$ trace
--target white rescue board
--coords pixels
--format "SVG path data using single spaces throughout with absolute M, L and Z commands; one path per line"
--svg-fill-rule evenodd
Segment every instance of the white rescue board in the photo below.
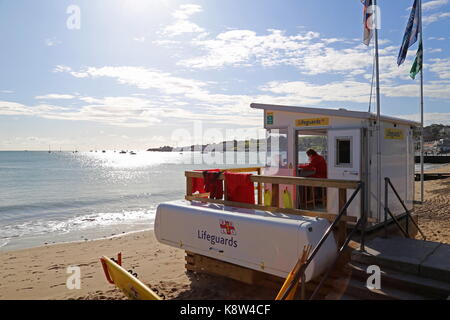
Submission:
M 178 200 L 160 204 L 157 209 L 154 228 L 156 237 L 159 242 L 199 254 L 284 278 L 289 274 L 302 252 L 304 245 L 311 244 L 313 249 L 321 238 L 330 224 L 326 219 L 276 213 L 266 211 L 231 207 L 218 204 L 204 203 L 194 201 Z M 325 271 L 326 266 L 330 264 L 337 255 L 337 246 L 332 233 L 327 240 L 306 271 L 306 282 Z

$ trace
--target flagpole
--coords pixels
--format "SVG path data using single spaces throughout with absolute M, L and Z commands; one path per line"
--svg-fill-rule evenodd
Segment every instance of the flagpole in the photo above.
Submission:
M 420 149 L 420 164 L 421 198 L 421 203 L 425 202 L 424 201 L 424 140 L 423 136 L 424 124 L 424 110 L 423 87 L 423 65 L 424 57 L 422 27 L 422 1 L 420 0 L 419 3 L 420 25 L 420 44 L 422 44 L 422 56 L 420 78 L 420 102 L 421 124 Z
M 377 1 L 374 0 L 374 8 L 375 6 L 374 14 L 375 28 L 374 32 L 375 48 L 376 74 L 376 90 L 377 112 L 377 150 L 376 154 L 377 162 L 377 214 L 379 220 L 381 216 L 381 118 L 380 95 L 380 91 L 379 68 L 379 62 L 378 39 L 378 24 L 377 26 L 378 19 L 377 15 L 378 15 Z

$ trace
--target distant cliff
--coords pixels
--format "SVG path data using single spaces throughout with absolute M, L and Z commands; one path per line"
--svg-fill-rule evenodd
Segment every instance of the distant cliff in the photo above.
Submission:
M 247 151 L 251 150 L 258 151 L 265 151 L 271 147 L 271 141 L 269 137 L 269 140 L 262 139 L 240 140 L 242 141 L 235 140 L 229 141 L 225 141 L 218 143 L 206 145 L 194 145 L 182 147 L 176 147 L 166 146 L 155 148 L 150 148 L 146 151 L 160 152 L 183 151 L 213 151 L 211 150 L 219 151 L 223 150 L 230 151 L 235 151 L 242 150 Z M 305 151 L 309 148 L 312 148 L 320 152 L 326 150 L 327 141 L 325 136 L 304 136 L 298 138 L 299 150 Z M 287 149 L 287 139 L 284 137 L 280 137 L 279 144 L 279 148 L 283 150 Z
M 432 125 L 424 127 L 424 140 L 429 141 L 434 141 L 436 140 L 450 138 L 450 126 L 446 125 L 438 124 L 432 124 Z
M 155 148 L 151 148 L 147 149 L 147 151 L 162 152 L 169 152 L 173 151 L 173 147 L 167 146 L 162 146 L 164 147 Z

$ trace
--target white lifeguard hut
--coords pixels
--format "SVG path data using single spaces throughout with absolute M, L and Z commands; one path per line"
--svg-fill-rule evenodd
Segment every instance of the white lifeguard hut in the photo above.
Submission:
M 252 108 L 264 110 L 264 126 L 267 131 L 268 141 L 276 137 L 281 141 L 275 149 L 271 147 L 267 150 L 268 164 L 264 167 L 223 169 L 235 172 L 257 172 L 249 178 L 256 186 L 256 203 L 231 202 L 225 193 L 224 199 L 211 199 L 208 194 L 193 193 L 193 179 L 203 178 L 203 173 L 196 171 L 186 171 L 186 194 L 184 199 L 160 204 L 157 209 L 154 228 L 157 241 L 186 251 L 186 269 L 193 271 L 215 273 L 248 283 L 254 283 L 262 274 L 284 278 L 291 272 L 306 246 L 314 248 L 306 261 L 303 276 L 304 281 L 309 281 L 333 266 L 338 256 L 338 249 L 346 246 L 356 230 L 364 231 L 385 224 L 387 211 L 378 206 L 380 199 L 385 199 L 384 188 L 378 195 L 376 178 L 378 169 L 376 159 L 377 131 L 376 115 L 366 112 L 260 104 L 251 104 Z M 392 196 L 388 198 L 390 217 L 398 217 L 413 210 L 414 192 L 414 130 L 419 124 L 415 122 L 397 118 L 381 116 L 382 139 L 381 144 L 381 177 L 387 177 L 401 199 L 401 203 Z M 309 178 L 299 168 L 304 153 L 308 147 L 315 147 L 327 160 L 327 178 Z M 313 208 L 302 208 L 307 198 L 302 198 L 302 188 L 312 188 L 313 196 L 317 187 L 322 190 L 321 204 L 312 204 Z M 320 137 L 318 146 L 304 143 L 304 137 Z M 271 190 L 271 196 L 265 202 L 264 190 Z M 284 201 L 284 193 L 289 193 L 289 202 Z M 219 174 L 217 179 L 226 180 L 224 174 Z
M 377 173 L 378 167 L 376 154 L 377 138 L 377 130 L 376 115 L 368 112 L 352 111 L 341 109 L 312 108 L 253 103 L 251 107 L 255 109 L 260 109 L 264 111 L 264 126 L 268 134 L 283 135 L 287 140 L 287 144 L 280 143 L 280 148 L 277 152 L 282 159 L 279 163 L 278 173 L 271 169 L 272 174 L 283 176 L 302 176 L 297 167 L 301 160 L 301 154 L 307 150 L 298 143 L 302 136 L 321 136 L 325 142 L 324 150 L 317 150 L 326 158 L 328 179 L 363 181 L 366 186 L 365 190 L 367 202 L 366 207 L 368 211 L 369 226 L 376 226 L 384 222 L 384 208 L 378 209 L 378 199 L 381 199 L 382 207 L 385 198 L 384 189 L 384 178 L 388 177 L 402 199 L 408 210 L 413 211 L 414 197 L 415 162 L 414 156 L 415 148 L 414 130 L 421 125 L 413 121 L 381 115 L 381 180 L 382 187 L 381 194 L 377 194 Z M 326 209 L 327 213 L 338 213 L 338 191 L 334 188 L 328 188 Z M 404 207 L 393 197 L 389 197 L 389 208 L 394 215 L 399 216 L 405 213 Z M 359 218 L 361 214 L 360 193 L 348 209 L 348 215 Z M 298 196 L 298 192 L 293 192 L 294 196 Z M 352 190 L 347 190 L 349 197 Z

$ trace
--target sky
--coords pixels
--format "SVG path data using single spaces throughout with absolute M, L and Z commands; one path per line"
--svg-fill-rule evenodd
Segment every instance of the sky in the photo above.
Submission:
M 67 150 L 114 149 L 143 149 L 165 145 L 181 146 L 180 135 L 190 135 L 195 143 L 221 142 L 220 132 L 261 128 L 263 124 L 262 111 L 249 108 L 252 102 L 323 108 L 342 108 L 361 111 L 368 111 L 373 65 L 373 45 L 365 46 L 362 42 L 362 3 L 358 0 L 285 0 L 281 1 L 255 0 L 206 0 L 202 1 L 160 0 L 0 0 L 0 150 L 45 150 L 49 148 Z M 380 54 L 381 114 L 417 120 L 419 115 L 419 81 L 408 77 L 417 49 L 417 43 L 410 48 L 407 59 L 399 68 L 396 63 L 398 53 L 413 0 L 378 0 L 382 21 L 379 32 Z M 450 0 L 423 0 L 423 9 L 425 124 L 437 123 L 450 124 Z M 371 112 L 376 111 L 372 100 Z

